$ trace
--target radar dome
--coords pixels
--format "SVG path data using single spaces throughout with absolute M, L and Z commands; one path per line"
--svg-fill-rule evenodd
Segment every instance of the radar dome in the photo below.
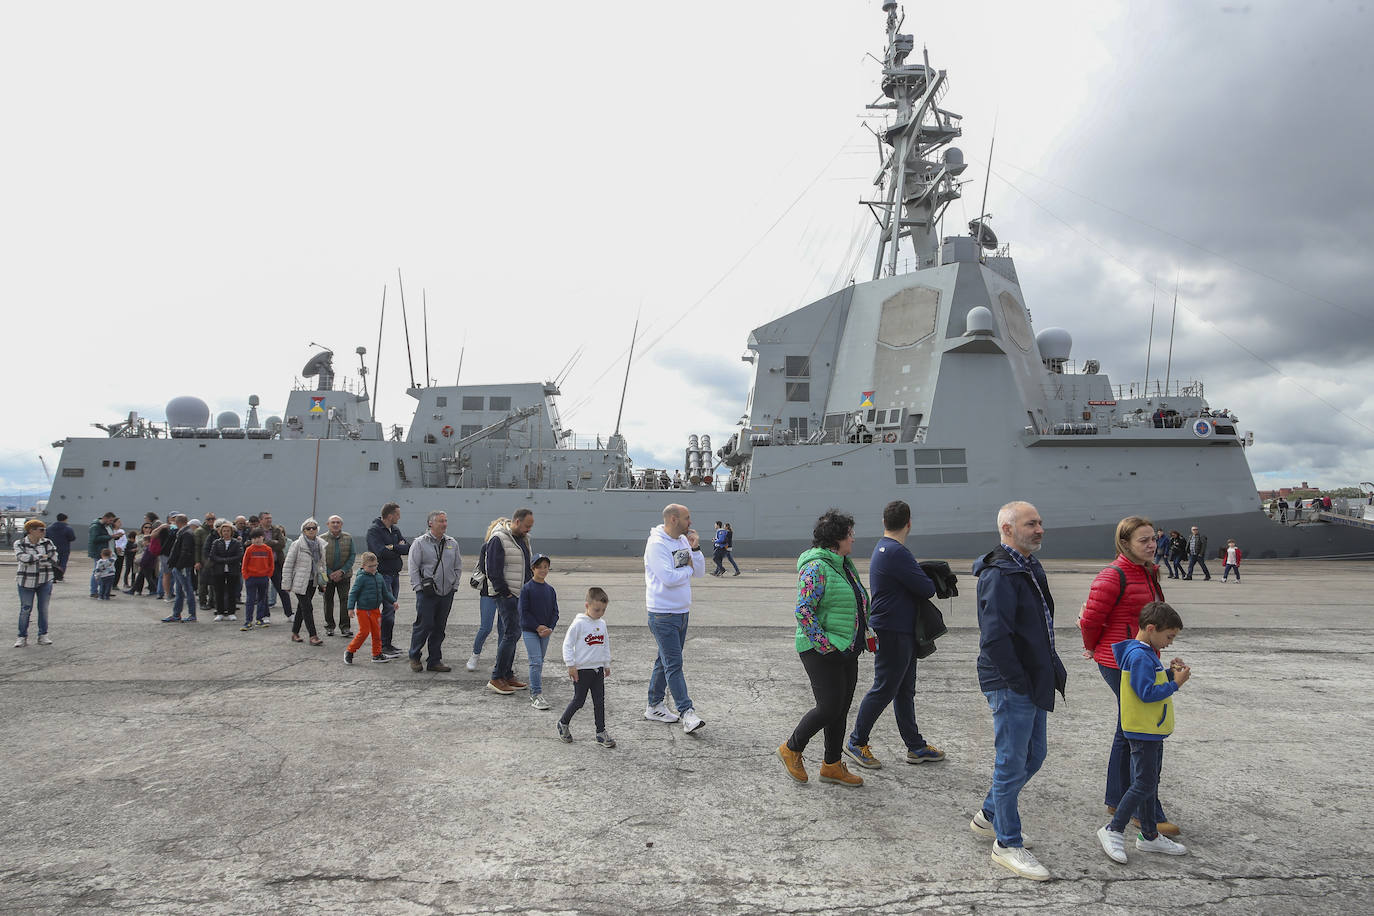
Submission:
M 995 325 L 992 312 L 986 306 L 977 306 L 969 310 L 966 317 L 966 335 L 995 335 Z
M 168 402 L 165 409 L 167 422 L 172 427 L 193 427 L 202 428 L 208 425 L 210 414 L 210 410 L 207 404 L 199 398 L 190 396 L 179 396 Z
M 221 429 L 240 428 L 240 417 L 236 412 L 230 411 L 224 411 L 218 415 L 216 423 L 217 428 Z
M 282 419 L 279 416 L 273 415 L 267 418 L 264 424 L 265 428 L 272 429 L 281 427 L 282 423 Z
M 1040 331 L 1036 336 L 1036 341 L 1042 360 L 1067 360 L 1070 355 L 1072 344 L 1072 339 L 1070 334 L 1066 329 L 1051 327 Z

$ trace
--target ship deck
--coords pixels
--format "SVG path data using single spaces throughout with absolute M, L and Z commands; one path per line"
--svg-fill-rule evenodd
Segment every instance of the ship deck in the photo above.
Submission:
M 1022 882 L 994 864 L 966 824 L 986 788 L 992 761 L 990 718 L 976 682 L 973 583 L 962 576 L 960 598 L 941 603 L 952 630 L 920 668 L 917 702 L 923 733 L 950 755 L 946 762 L 912 768 L 893 761 L 901 746 L 889 712 L 878 723 L 872 746 L 889 764 L 858 790 L 789 781 L 773 753 L 811 701 L 792 643 L 793 563 L 741 557 L 742 577 L 698 580 L 685 663 L 691 691 L 708 726 L 694 736 L 640 719 L 653 647 L 644 624 L 642 569 L 634 559 L 567 558 L 551 574 L 569 619 L 589 583 L 606 587 L 615 664 L 608 686 L 609 726 L 621 746 L 606 752 L 593 745 L 590 707 L 573 719 L 574 745 L 556 740 L 553 713 L 483 691 L 484 677 L 461 669 L 476 625 L 476 592 L 462 588 L 447 632 L 452 674 L 413 674 L 404 664 L 343 666 L 340 638 L 319 649 L 290 643 L 280 615 L 271 629 L 241 635 L 235 624 L 160 625 L 166 603 L 125 596 L 104 604 L 85 597 L 89 560 L 76 557 L 51 609 L 53 646 L 0 650 L 0 739 L 7 750 L 0 829 L 7 838 L 0 890 L 8 909 L 37 913 L 137 909 L 141 912 L 827 912 L 985 912 L 1005 908 L 1096 914 L 1135 911 L 1145 899 L 1217 913 L 1364 913 L 1368 903 L 1374 728 L 1365 702 L 1374 650 L 1368 623 L 1371 566 L 1359 562 L 1246 560 L 1242 584 L 1164 582 L 1187 625 L 1175 647 L 1196 672 L 1179 699 L 1178 730 L 1168 743 L 1162 795 L 1192 853 L 1181 860 L 1135 854 L 1125 867 L 1108 862 L 1095 842 L 1113 702 L 1094 665 L 1078 656 L 1072 622 L 1098 563 L 1047 561 L 1059 611 L 1058 643 L 1070 673 L 1068 701 L 1050 715 L 1049 761 L 1022 795 L 1022 818 L 1055 882 Z M 557 711 L 571 694 L 555 663 L 546 668 L 546 692 Z M 14 588 L 0 592 L 0 609 L 14 621 Z M 872 662 L 863 661 L 860 692 L 871 682 Z M 806 755 L 814 775 L 820 737 Z

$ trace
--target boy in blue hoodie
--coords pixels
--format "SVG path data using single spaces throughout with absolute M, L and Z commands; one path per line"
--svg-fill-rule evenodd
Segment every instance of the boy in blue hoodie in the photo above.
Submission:
M 1122 730 L 1129 744 L 1132 784 L 1122 797 L 1111 821 L 1096 832 L 1105 854 L 1118 863 L 1127 863 L 1124 830 L 1133 815 L 1139 818 L 1141 828 L 1134 845 L 1136 850 L 1184 856 L 1187 847 L 1157 832 L 1154 816 L 1164 740 L 1172 732 L 1174 724 L 1173 694 L 1190 678 L 1190 668 L 1179 658 L 1174 658 L 1166 668 L 1158 654 L 1171 645 L 1183 626 L 1180 615 L 1167 603 L 1153 600 L 1141 609 L 1135 638 L 1115 643 L 1112 648 L 1121 673 L 1120 710 Z

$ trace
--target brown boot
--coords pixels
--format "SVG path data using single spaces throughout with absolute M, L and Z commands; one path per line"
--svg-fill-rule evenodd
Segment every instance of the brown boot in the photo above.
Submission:
M 844 761 L 833 763 L 823 763 L 820 769 L 820 777 L 821 781 L 853 787 L 863 786 L 863 779 L 856 774 L 850 772 Z
M 777 754 L 784 764 L 789 775 L 796 781 L 800 783 L 807 783 L 809 778 L 804 766 L 801 752 L 793 752 L 784 742 L 777 750 Z

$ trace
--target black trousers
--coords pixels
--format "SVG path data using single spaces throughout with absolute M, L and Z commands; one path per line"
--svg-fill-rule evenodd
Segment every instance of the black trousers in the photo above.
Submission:
M 232 571 L 226 572 L 215 571 L 209 574 L 214 598 L 214 608 L 223 614 L 237 614 L 237 598 L 240 587 L 238 574 Z
M 824 731 L 824 763 L 836 763 L 840 761 L 842 748 L 847 729 L 847 720 L 856 687 L 858 671 L 858 654 L 835 651 L 825 654 L 810 648 L 799 655 L 810 681 L 817 705 L 805 714 L 787 741 L 789 750 L 800 753 L 817 732 Z
M 317 588 L 313 583 L 308 586 L 306 593 L 297 596 L 297 602 L 292 631 L 294 635 L 299 633 L 303 623 L 306 627 L 310 636 L 314 638 L 317 634 L 313 613 L 312 599 Z M 285 604 L 285 592 L 282 598 Z
M 339 608 L 338 623 L 338 629 L 345 631 L 350 630 L 347 605 L 348 595 L 351 583 L 351 576 L 345 576 L 336 582 L 328 578 L 324 590 L 324 618 L 326 630 L 335 628 L 334 605 L 335 598 L 337 595 Z
M 289 617 L 293 612 L 290 593 L 282 589 L 282 575 L 283 567 L 277 565 L 271 579 L 272 585 L 283 607 L 285 614 Z M 312 584 L 311 592 L 313 595 L 314 587 Z M 313 619 L 311 633 L 313 634 Z
M 588 694 L 592 696 L 596 731 L 600 733 L 605 731 L 604 671 L 601 667 L 594 669 L 578 669 L 577 680 L 574 685 L 574 696 L 564 711 L 560 720 L 564 725 L 568 725 L 577 711 L 583 708 Z

